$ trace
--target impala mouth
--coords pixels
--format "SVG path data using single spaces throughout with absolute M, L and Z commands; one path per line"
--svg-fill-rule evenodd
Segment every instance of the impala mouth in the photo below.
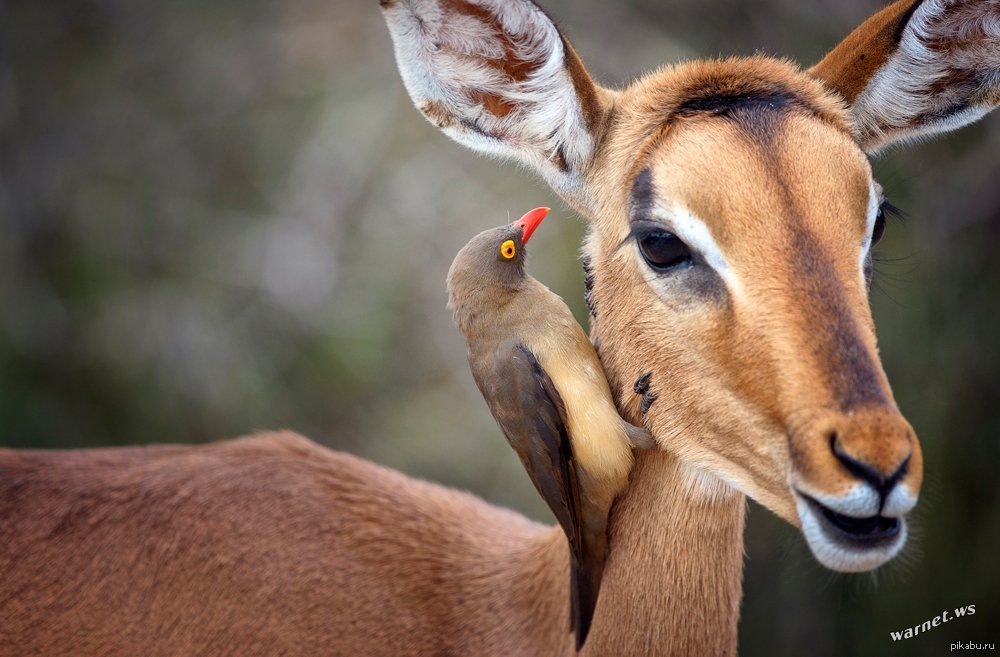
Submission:
M 866 517 L 852 517 L 837 512 L 811 497 L 796 490 L 798 512 L 802 525 L 802 530 L 813 553 L 821 563 L 831 569 L 846 572 L 859 572 L 873 569 L 885 563 L 898 553 L 906 539 L 906 523 L 901 517 L 888 517 L 878 514 Z
M 892 540 L 899 534 L 902 524 L 901 520 L 896 517 L 890 518 L 879 515 L 859 518 L 845 515 L 838 513 L 806 495 L 801 495 L 813 510 L 818 511 L 824 522 L 824 528 L 835 534 L 837 538 L 857 544 L 873 543 L 877 544 Z

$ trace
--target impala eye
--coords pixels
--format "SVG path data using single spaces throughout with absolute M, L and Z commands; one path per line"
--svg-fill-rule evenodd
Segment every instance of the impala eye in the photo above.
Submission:
M 884 235 L 886 224 L 886 205 L 884 202 L 879 208 L 874 222 L 871 239 L 871 245 L 874 246 L 878 244 Z
M 655 270 L 663 272 L 684 265 L 691 264 L 691 251 L 681 240 L 671 233 L 663 230 L 656 230 L 637 234 L 637 240 L 640 251 L 647 264 Z

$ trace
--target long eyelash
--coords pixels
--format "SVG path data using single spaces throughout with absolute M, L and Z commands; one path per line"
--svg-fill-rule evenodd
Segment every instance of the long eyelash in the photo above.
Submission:
M 614 249 L 615 253 L 631 240 L 639 238 L 649 233 L 656 232 L 668 233 L 673 236 L 675 234 L 661 223 L 656 221 L 639 219 L 632 222 L 629 232 L 625 237 Z
M 911 279 L 912 274 L 917 270 L 918 264 L 913 258 L 913 254 L 895 258 L 879 256 L 873 253 L 872 262 L 872 273 L 871 285 L 872 289 L 882 295 L 900 309 L 905 305 L 894 296 L 893 291 L 902 289 Z M 905 270 L 891 273 L 886 268 L 878 265 L 898 266 L 909 261 L 910 265 Z
M 873 271 L 876 276 L 895 282 L 907 282 L 909 276 L 918 270 L 913 254 L 897 257 L 889 257 L 876 253 L 872 253 L 872 259 Z M 898 271 L 901 266 L 909 263 L 911 266 L 902 271 Z M 890 272 L 888 268 L 896 268 L 897 272 Z
M 908 219 L 908 215 L 900 208 L 887 200 L 884 200 L 881 206 L 887 218 L 891 216 L 903 222 L 904 222 Z
M 908 262 L 912 262 L 913 254 L 897 257 L 889 257 L 882 253 L 881 248 L 877 246 L 872 249 L 871 255 L 872 265 L 872 283 L 873 287 L 895 302 L 881 281 L 896 283 L 905 283 L 916 270 L 917 265 L 913 264 L 904 271 L 898 271 L 900 265 Z M 906 221 L 908 216 L 902 209 L 887 200 L 883 200 L 882 209 L 887 220 L 891 218 L 902 223 Z M 895 268 L 897 272 L 890 272 L 889 268 Z
M 918 266 L 911 255 L 893 258 L 873 253 L 871 262 L 872 272 L 870 285 L 873 290 L 879 293 L 895 305 L 900 308 L 904 305 L 894 296 L 893 291 L 902 289 L 911 278 Z M 902 271 L 897 270 L 903 263 L 911 263 Z M 897 271 L 891 272 L 889 267 L 895 267 Z
M 878 277 L 873 276 L 871 284 L 872 289 L 880 294 L 893 303 L 897 308 L 902 308 L 903 304 L 898 301 L 881 282 Z

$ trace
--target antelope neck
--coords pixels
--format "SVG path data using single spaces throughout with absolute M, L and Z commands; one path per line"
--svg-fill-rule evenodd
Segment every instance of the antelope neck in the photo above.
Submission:
M 737 630 L 742 593 L 743 539 L 746 502 L 744 495 L 715 480 L 692 481 L 692 473 L 666 452 L 638 452 L 629 487 L 613 508 L 610 523 L 610 554 L 593 628 L 584 654 L 589 656 L 608 655 L 735 655 L 737 650 Z M 701 490 L 707 486 L 717 486 L 719 490 Z
M 682 656 L 699 655 L 736 656 L 739 610 L 742 594 L 743 542 L 746 496 L 727 487 L 709 495 L 705 484 L 693 480 L 689 470 L 666 452 L 637 452 L 629 487 L 613 507 L 609 524 L 610 551 L 594 622 L 581 657 Z M 536 606 L 535 622 L 548 624 L 552 642 L 541 642 L 565 647 L 566 655 L 573 655 L 571 634 L 567 633 L 567 579 L 561 574 L 554 580 L 537 571 L 551 569 L 564 574 L 568 557 L 565 537 L 558 527 L 538 539 L 537 549 L 526 552 L 536 566 L 524 569 L 533 572 L 536 585 L 545 579 L 553 596 L 544 607 L 559 618 L 541 618 Z M 553 648 L 548 654 L 564 654 Z

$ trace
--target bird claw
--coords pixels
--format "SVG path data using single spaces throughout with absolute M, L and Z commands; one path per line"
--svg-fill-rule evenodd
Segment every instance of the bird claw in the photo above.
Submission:
M 642 449 L 652 449 L 656 447 L 656 442 L 651 433 L 646 428 L 626 423 L 626 427 L 630 444 L 633 448 Z M 641 375 L 635 382 L 633 388 L 635 394 L 642 395 L 641 410 L 644 416 L 648 411 L 649 407 L 656 398 L 656 395 L 650 392 L 650 381 L 652 372 L 648 371 Z
M 653 402 L 657 400 L 657 395 L 650 390 L 651 371 L 647 371 L 636 380 L 633 387 L 634 392 L 642 397 L 640 408 L 643 415 L 647 414 Z
M 647 393 L 649 389 L 652 372 L 649 370 L 636 379 L 633 388 L 633 390 L 636 394 L 643 395 Z

